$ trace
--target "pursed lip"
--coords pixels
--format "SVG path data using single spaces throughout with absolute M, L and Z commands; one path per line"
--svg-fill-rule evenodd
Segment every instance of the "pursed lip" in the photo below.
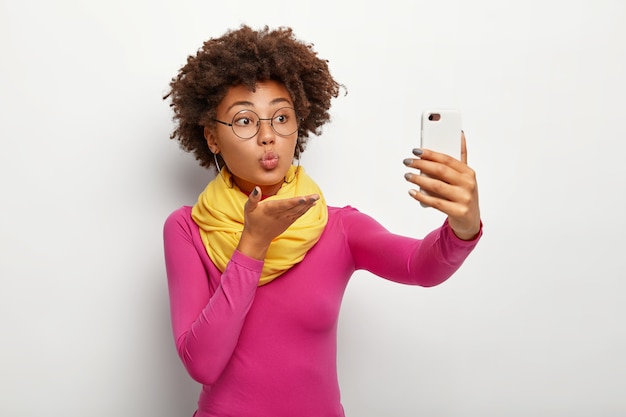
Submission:
M 267 152 L 261 157 L 260 162 L 262 166 L 262 167 L 268 170 L 276 168 L 277 167 L 279 158 L 277 154 L 273 152 Z

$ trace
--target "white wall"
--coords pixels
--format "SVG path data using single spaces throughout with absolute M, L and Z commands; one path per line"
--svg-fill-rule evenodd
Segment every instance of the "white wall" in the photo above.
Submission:
M 432 1 L 344 4 L 334 1 L 55 1 L 0 0 L 0 184 L 0 315 L 2 335 L 0 362 L 0 416 L 191 416 L 199 389 L 182 370 L 171 338 L 161 239 L 161 225 L 169 211 L 192 202 L 211 176 L 168 139 L 172 126 L 169 105 L 161 100 L 171 77 L 202 42 L 242 23 L 292 26 L 300 38 L 312 43 L 350 93 L 334 101 L 333 122 L 312 142 L 302 161 L 333 205 L 350 204 L 377 218 L 392 231 L 420 237 L 443 221 L 442 215 L 422 208 L 408 197 L 402 161 L 418 143 L 419 113 L 429 105 L 461 107 L 471 163 L 478 173 L 485 232 L 483 241 L 454 278 L 437 288 L 425 289 L 395 285 L 360 272 L 348 288 L 340 319 L 339 373 L 347 416 L 614 416 L 626 414 L 625 303 L 625 145 L 626 3 L 619 0 Z

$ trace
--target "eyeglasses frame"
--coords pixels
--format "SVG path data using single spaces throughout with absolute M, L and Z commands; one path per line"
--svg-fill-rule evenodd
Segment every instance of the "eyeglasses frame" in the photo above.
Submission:
M 255 111 L 248 109 L 244 109 L 239 111 L 233 115 L 232 122 L 239 113 L 246 112 L 251 112 L 258 117 L 258 122 L 256 126 L 256 132 L 252 136 L 248 137 L 242 137 L 236 133 L 234 127 L 234 123 L 230 123 L 219 120 L 215 118 L 212 118 L 213 121 L 229 127 L 237 137 L 244 140 L 248 140 L 252 138 L 257 135 L 260 130 L 261 122 L 265 120 L 270 122 L 270 126 L 275 134 L 282 137 L 286 137 L 291 135 L 297 132 L 299 128 L 299 122 L 303 120 L 303 119 L 297 117 L 297 113 L 293 107 L 286 106 L 280 108 L 275 111 L 271 118 L 261 118 Z M 297 126 L 295 131 L 289 134 L 282 134 L 277 131 L 273 125 L 273 120 L 276 114 L 283 109 L 292 109 L 296 117 Z

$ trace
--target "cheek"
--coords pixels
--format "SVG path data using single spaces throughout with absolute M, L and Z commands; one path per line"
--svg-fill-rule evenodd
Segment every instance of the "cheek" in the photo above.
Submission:
M 240 153 L 236 151 L 230 147 L 226 146 L 227 147 L 221 147 L 219 156 L 220 155 L 225 164 L 229 166 L 236 163 L 240 158 Z
M 213 136 L 207 137 L 207 143 L 210 150 L 214 153 L 218 153 L 221 155 L 225 155 L 232 154 L 234 149 L 238 144 L 229 137 L 224 137 L 224 134 L 220 135 L 216 131 Z
M 297 135 L 295 138 L 291 139 L 285 140 L 285 145 L 286 149 L 289 149 L 294 151 L 297 149 L 297 145 L 298 141 L 297 140 Z
M 254 148 L 254 144 L 250 144 L 249 142 L 242 142 L 238 143 L 233 141 L 233 142 L 222 143 L 220 147 L 220 154 L 222 158 L 229 167 L 238 165 L 243 166 L 249 164 L 249 158 L 254 157 L 255 153 Z

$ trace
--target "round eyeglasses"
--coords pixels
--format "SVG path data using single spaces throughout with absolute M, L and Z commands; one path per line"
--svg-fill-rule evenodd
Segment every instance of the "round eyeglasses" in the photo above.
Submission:
M 251 110 L 241 110 L 234 115 L 231 123 L 213 119 L 214 121 L 231 127 L 235 135 L 242 139 L 249 139 L 255 136 L 259 131 L 261 121 L 268 120 L 274 132 L 280 136 L 289 136 L 295 133 L 298 129 L 298 120 L 294 109 L 290 107 L 284 107 L 277 110 L 271 118 L 261 118 L 258 114 Z

